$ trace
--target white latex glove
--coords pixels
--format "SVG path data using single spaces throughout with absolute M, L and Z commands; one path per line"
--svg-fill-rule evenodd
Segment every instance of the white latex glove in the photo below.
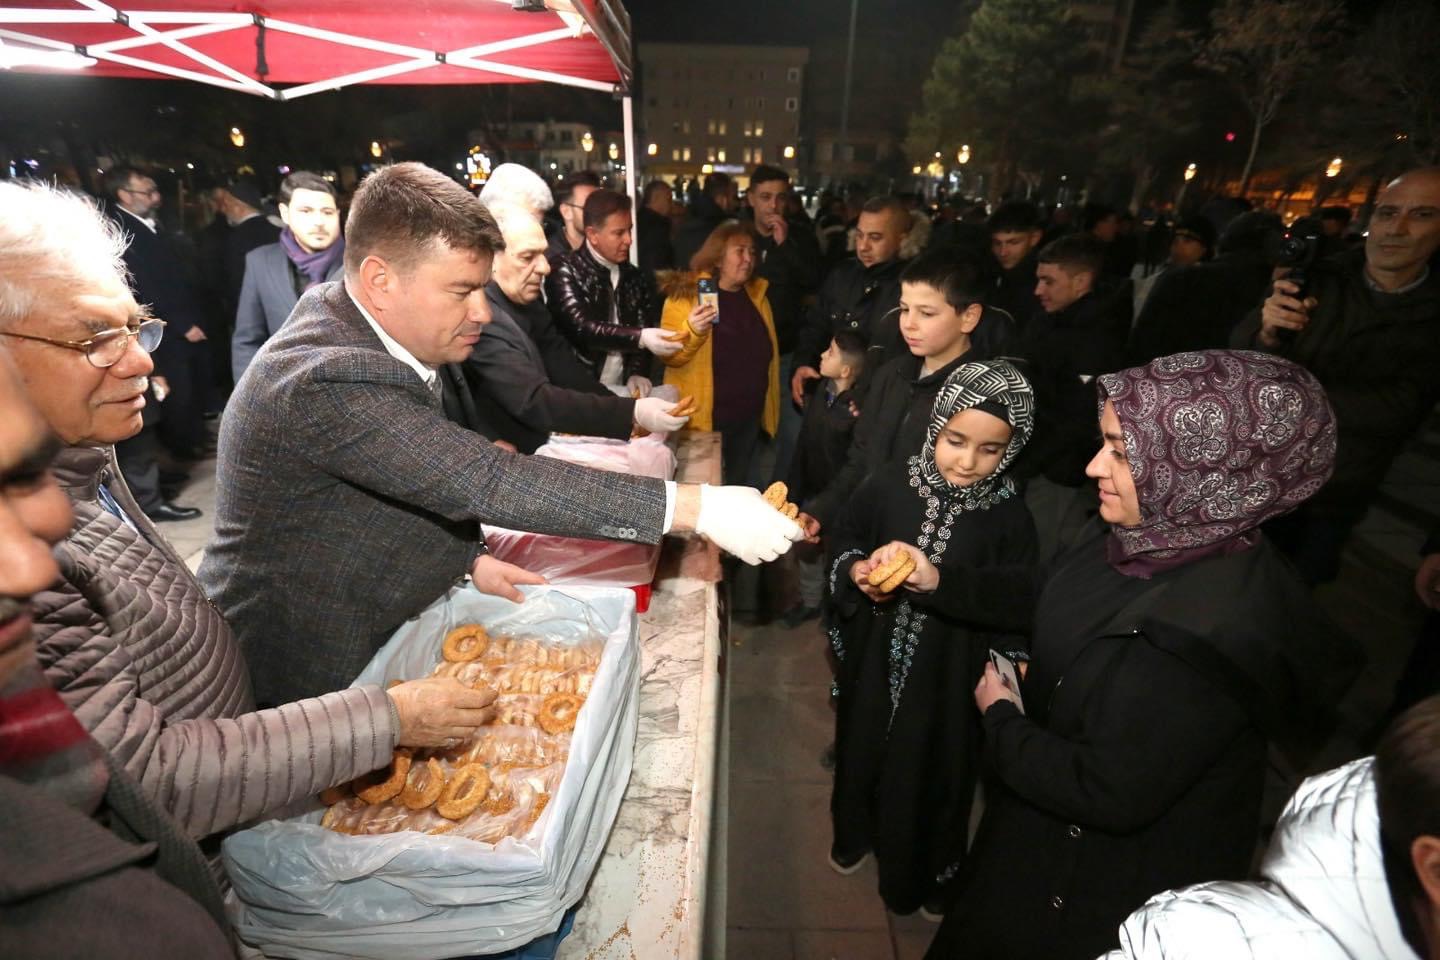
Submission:
M 688 416 L 680 417 L 671 415 L 667 412 L 675 407 L 675 403 L 658 397 L 646 397 L 635 401 L 634 422 L 652 433 L 673 432 L 684 427 L 689 420 Z
M 642 328 L 640 335 L 640 346 L 658 356 L 663 357 L 673 355 L 682 349 L 681 343 L 667 339 L 668 331 L 660 328 Z
M 625 384 L 626 392 L 633 397 L 640 398 L 649 397 L 653 388 L 653 384 L 648 378 L 637 375 L 632 375 L 627 379 Z
M 746 563 L 753 565 L 774 560 L 788 551 L 793 543 L 804 535 L 802 528 L 768 504 L 759 491 L 749 487 L 700 485 L 700 506 L 695 523 L 695 531 Z

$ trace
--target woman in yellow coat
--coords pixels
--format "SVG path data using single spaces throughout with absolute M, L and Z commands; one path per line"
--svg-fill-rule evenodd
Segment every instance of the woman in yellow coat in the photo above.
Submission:
M 718 226 L 691 260 L 691 271 L 671 274 L 662 282 L 666 296 L 661 325 L 685 344 L 680 352 L 662 359 L 666 366 L 665 383 L 677 385 L 682 396 L 694 397 L 697 407 L 688 424 L 693 429 L 718 431 L 721 435 L 725 483 L 758 486 L 754 462 L 762 435 L 773 437 L 779 424 L 779 354 L 771 308 L 766 298 L 767 280 L 754 276 L 757 254 L 750 226 L 732 221 Z M 701 303 L 697 283 L 703 278 L 714 279 L 718 288 L 718 307 Z

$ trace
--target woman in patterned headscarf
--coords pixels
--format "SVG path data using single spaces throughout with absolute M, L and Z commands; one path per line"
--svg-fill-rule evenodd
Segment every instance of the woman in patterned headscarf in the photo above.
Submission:
M 837 532 L 830 581 L 835 601 L 831 638 L 836 660 L 837 713 L 832 866 L 848 874 L 872 851 L 878 860 L 880 892 L 890 910 L 904 914 L 936 901 L 963 856 L 975 777 L 979 729 L 969 698 L 989 647 L 1012 650 L 1018 639 L 993 628 L 993 619 L 1009 611 L 951 610 L 946 585 L 952 566 L 1026 565 L 1036 562 L 1035 532 L 1027 510 L 1005 472 L 1028 439 L 1033 425 L 1033 396 L 1029 383 L 1007 362 L 995 361 L 960 365 L 939 389 L 924 447 L 916 456 L 880 469 L 857 491 Z M 900 551 L 909 554 L 916 566 L 899 588 L 884 594 L 867 579 L 871 571 Z
M 1356 663 L 1352 647 L 1316 618 L 1299 578 L 1262 537 L 1260 524 L 1292 509 L 1320 488 L 1332 470 L 1337 437 L 1333 413 L 1315 377 L 1288 361 L 1254 352 L 1208 351 L 1169 356 L 1098 380 L 1103 445 L 1086 470 L 1098 482 L 1100 519 L 1049 570 L 1034 604 L 1032 658 L 1021 686 L 1024 711 L 989 667 L 973 694 L 983 716 L 987 754 L 997 775 L 974 846 L 969 872 L 928 957 L 1091 958 L 1115 946 L 1118 925 L 1151 895 L 1200 881 L 1244 878 L 1256 843 L 1267 739 L 1302 726 L 1343 691 Z M 984 590 L 979 577 L 964 589 Z

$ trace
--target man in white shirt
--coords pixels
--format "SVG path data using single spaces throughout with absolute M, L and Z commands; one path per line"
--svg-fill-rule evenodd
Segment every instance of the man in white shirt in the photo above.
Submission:
M 490 319 L 486 293 L 494 254 L 504 243 L 485 206 L 451 179 L 418 163 L 386 166 L 363 182 L 349 208 L 344 281 L 319 285 L 303 295 L 288 323 L 261 348 L 230 402 L 220 438 L 216 532 L 199 573 L 202 584 L 233 626 L 249 659 L 259 703 L 286 703 L 302 691 L 324 692 L 346 686 L 399 625 L 437 598 L 468 570 L 478 589 L 519 600 L 515 585 L 539 579 L 487 555 L 479 522 L 564 536 L 657 543 L 664 533 L 697 532 L 752 564 L 783 554 L 802 531 L 750 489 L 676 484 L 579 467 L 546 458 L 513 456 L 445 418 L 442 366 L 466 360 Z

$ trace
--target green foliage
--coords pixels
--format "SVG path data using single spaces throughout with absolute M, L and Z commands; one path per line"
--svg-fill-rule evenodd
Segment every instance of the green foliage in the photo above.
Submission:
M 921 108 L 912 115 L 905 147 L 912 158 L 925 162 L 937 149 L 950 156 L 963 143 L 969 143 L 978 161 L 994 166 L 1001 189 L 1012 181 L 1021 164 L 1043 165 L 1047 155 L 1066 145 L 1075 124 L 1076 93 L 1072 79 L 1087 58 L 1084 39 L 1067 14 L 1067 0 L 984 0 L 963 32 L 946 40 L 939 52 L 923 89 Z

